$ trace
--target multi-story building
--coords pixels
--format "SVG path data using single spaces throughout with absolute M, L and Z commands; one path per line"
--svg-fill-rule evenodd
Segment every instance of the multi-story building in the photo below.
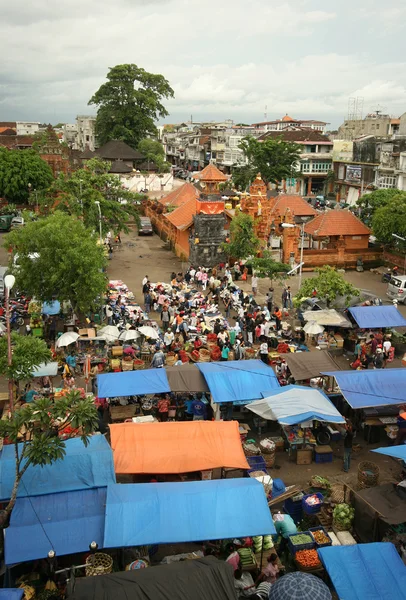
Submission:
M 79 115 L 76 118 L 77 126 L 76 149 L 83 150 L 87 147 L 93 152 L 97 147 L 97 141 L 95 133 L 95 129 L 96 117 L 94 116 Z
M 399 126 L 398 119 L 393 119 L 389 114 L 383 114 L 379 111 L 372 112 L 362 119 L 348 119 L 338 128 L 338 139 L 345 140 L 353 140 L 362 136 L 371 135 L 377 137 L 385 137 L 394 133 L 396 133 L 396 131 Z
M 34 135 L 38 132 L 40 124 L 39 122 L 17 121 L 16 122 L 16 131 L 17 135 Z
M 77 141 L 78 131 L 78 124 L 71 124 L 65 123 L 62 128 L 62 141 L 66 143 L 71 149 L 80 149 L 76 145 Z
M 286 114 L 283 118 L 272 121 L 266 121 L 252 124 L 254 125 L 252 126 L 264 132 L 273 131 L 277 131 L 281 132 L 291 127 L 310 129 L 324 133 L 326 132 L 326 126 L 330 123 L 314 120 L 307 120 L 295 119 Z

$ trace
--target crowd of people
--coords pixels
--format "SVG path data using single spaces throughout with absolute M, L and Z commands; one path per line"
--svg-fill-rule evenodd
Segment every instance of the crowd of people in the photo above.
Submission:
M 373 334 L 371 333 L 368 340 L 364 339 L 362 340 L 358 339 L 355 345 L 354 360 L 351 364 L 351 367 L 358 370 L 367 369 L 371 367 L 377 369 L 385 368 L 386 364 L 391 357 L 390 355 L 392 346 L 390 338 L 391 337 L 378 333 Z

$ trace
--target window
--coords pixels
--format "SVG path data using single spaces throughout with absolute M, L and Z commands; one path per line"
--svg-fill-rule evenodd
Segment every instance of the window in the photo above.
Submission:
M 90 140 L 90 136 L 88 135 L 86 135 L 86 141 L 89 142 Z
M 376 129 L 377 131 L 380 127 L 380 124 L 376 124 Z

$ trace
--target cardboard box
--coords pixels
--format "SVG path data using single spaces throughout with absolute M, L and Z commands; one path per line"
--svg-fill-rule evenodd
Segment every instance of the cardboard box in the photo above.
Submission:
M 88 329 L 87 328 L 83 328 L 78 330 L 79 336 L 87 337 L 88 331 Z
M 201 479 L 202 481 L 211 480 L 212 478 L 212 470 L 203 470 L 205 471 L 201 471 Z
M 301 465 L 307 465 L 312 463 L 313 451 L 312 449 L 304 449 L 302 450 L 298 449 L 297 452 L 297 459 L 296 464 Z

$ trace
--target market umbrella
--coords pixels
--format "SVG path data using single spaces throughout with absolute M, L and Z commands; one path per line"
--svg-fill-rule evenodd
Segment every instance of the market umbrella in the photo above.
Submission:
M 107 342 L 111 342 L 116 340 L 119 339 L 120 333 L 119 329 L 115 326 L 108 325 L 99 331 L 100 337 L 103 337 Z
M 129 341 L 134 340 L 140 337 L 140 334 L 135 330 L 128 329 L 130 330 L 125 330 L 120 333 L 119 340 L 124 341 Z
M 316 335 L 323 332 L 325 328 L 314 321 L 309 321 L 304 327 L 303 329 L 306 334 L 311 335 Z
M 315 576 L 307 573 L 299 572 L 293 572 L 283 576 L 272 585 L 269 595 L 269 600 L 332 600 L 332 595 L 327 585 L 322 580 Z
M 71 344 L 76 342 L 79 337 L 80 337 L 78 333 L 70 331 L 64 333 L 57 339 L 56 344 L 56 348 L 60 348 L 65 347 Z
M 140 333 L 146 337 L 153 339 L 158 339 L 159 335 L 158 333 L 153 327 L 149 326 L 142 326 L 138 328 L 139 333 Z

